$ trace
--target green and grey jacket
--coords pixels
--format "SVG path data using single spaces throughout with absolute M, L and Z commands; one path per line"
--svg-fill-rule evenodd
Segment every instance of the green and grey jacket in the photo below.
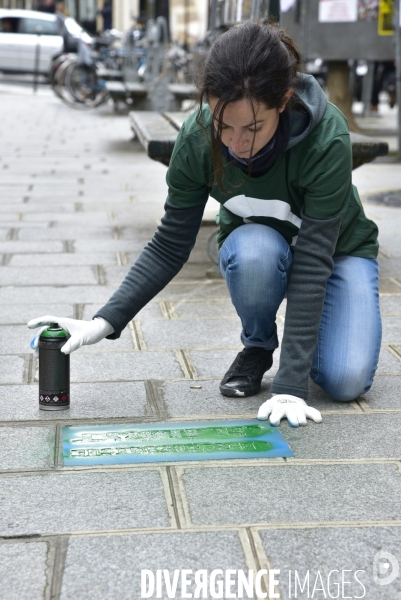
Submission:
M 108 303 L 96 314 L 110 322 L 116 332 L 108 338 L 115 339 L 137 312 L 171 281 L 187 260 L 196 240 L 206 202 L 210 195 L 220 203 L 218 240 L 220 245 L 233 230 L 250 222 L 261 223 L 274 228 L 294 247 L 293 262 L 287 290 L 287 308 L 279 369 L 273 381 L 272 392 L 291 394 L 306 399 L 308 377 L 317 341 L 327 281 L 333 271 L 333 257 L 349 255 L 375 259 L 378 249 L 376 224 L 366 218 L 356 189 L 351 182 L 352 152 L 346 119 L 336 107 L 329 103 L 313 77 L 301 75 L 302 88 L 298 95 L 298 107 L 291 112 L 290 138 L 287 147 L 266 174 L 258 177 L 249 176 L 240 169 L 230 164 L 225 164 L 224 192 L 214 183 L 211 156 L 212 117 L 208 105 L 203 106 L 200 125 L 194 113 L 185 121 L 178 136 L 167 175 L 168 193 L 164 216 L 154 236 Z

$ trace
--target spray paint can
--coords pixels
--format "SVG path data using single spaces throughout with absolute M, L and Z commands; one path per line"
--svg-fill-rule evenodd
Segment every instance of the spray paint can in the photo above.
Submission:
M 59 350 L 67 341 L 70 335 L 56 323 L 52 323 L 46 330 L 41 333 L 39 340 L 39 408 L 42 410 L 64 410 L 69 408 L 70 404 L 70 356 L 64 354 Z

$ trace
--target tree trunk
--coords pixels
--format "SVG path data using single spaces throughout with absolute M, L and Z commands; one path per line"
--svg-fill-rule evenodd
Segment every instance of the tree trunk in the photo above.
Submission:
M 349 67 L 347 61 L 329 61 L 328 66 L 327 87 L 328 91 L 329 101 L 336 105 L 347 118 L 350 131 L 357 132 L 360 130 L 354 120 L 352 112 L 352 92 L 350 89 L 349 80 L 350 76 Z

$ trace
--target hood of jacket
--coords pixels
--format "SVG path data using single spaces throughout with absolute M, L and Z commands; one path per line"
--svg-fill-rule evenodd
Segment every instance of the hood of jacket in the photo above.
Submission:
M 299 86 L 295 93 L 295 105 L 291 112 L 290 135 L 286 150 L 298 144 L 319 124 L 323 117 L 327 106 L 327 98 L 317 81 L 313 76 L 299 73 Z

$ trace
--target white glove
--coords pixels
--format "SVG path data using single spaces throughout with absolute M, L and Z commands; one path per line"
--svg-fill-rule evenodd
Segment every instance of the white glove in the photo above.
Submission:
M 112 325 L 103 318 L 98 317 L 90 321 L 78 320 L 47 315 L 40 318 L 33 319 L 27 323 L 28 327 L 32 329 L 40 326 L 40 329 L 36 336 L 31 340 L 30 347 L 37 353 L 38 344 L 40 335 L 47 327 L 53 323 L 58 323 L 61 328 L 68 332 L 71 336 L 61 349 L 64 354 L 69 354 L 84 345 L 88 345 L 95 344 L 114 332 Z
M 317 409 L 308 406 L 304 400 L 293 395 L 281 394 L 277 394 L 260 406 L 257 417 L 260 420 L 266 420 L 270 416 L 270 424 L 274 426 L 278 426 L 282 418 L 285 416 L 292 427 L 307 426 L 307 417 L 319 423 L 323 420 L 320 413 Z

